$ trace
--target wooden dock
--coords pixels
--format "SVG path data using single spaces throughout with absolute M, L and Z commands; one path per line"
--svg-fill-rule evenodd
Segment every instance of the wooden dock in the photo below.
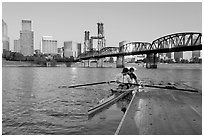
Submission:
M 202 93 L 194 93 L 172 90 L 156 89 L 152 89 L 147 92 L 140 92 L 134 95 L 132 100 L 115 133 L 117 135 L 202 135 Z

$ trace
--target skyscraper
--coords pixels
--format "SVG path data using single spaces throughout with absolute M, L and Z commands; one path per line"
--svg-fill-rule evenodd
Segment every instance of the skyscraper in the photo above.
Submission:
M 183 59 L 188 60 L 189 60 L 189 62 L 192 57 L 192 51 L 187 51 L 183 52 Z
M 200 53 L 202 52 L 198 51 L 192 51 L 192 58 L 197 57 L 201 57 L 201 54 Z
M 180 60 L 183 59 L 183 52 L 174 52 L 174 58 L 175 60 L 178 59 Z
M 82 53 L 81 48 L 82 50 L 81 43 L 77 43 L 77 56 L 78 56 Z
M 8 50 L 10 50 L 9 47 L 9 41 L 8 32 L 7 25 L 4 21 L 3 19 L 2 21 L 2 41 L 3 49 L 10 51 Z
M 14 40 L 14 52 L 20 52 L 21 51 L 20 40 L 18 39 L 19 40 Z
M 31 31 L 31 21 L 29 20 L 22 20 L 22 30 L 20 32 L 20 37 L 21 53 L 25 56 L 32 56 L 34 53 L 34 33 L 35 32 Z
M 69 57 L 74 56 L 72 57 L 77 58 L 79 54 L 81 51 L 81 43 L 79 43 L 71 41 L 65 41 L 64 44 L 64 57 Z
M 166 57 L 169 59 L 174 59 L 174 53 L 172 52 L 168 52 L 170 53 L 166 53 Z
M 57 40 L 53 39 L 53 37 L 51 36 L 44 36 L 42 37 L 41 46 L 41 52 L 44 54 L 57 54 L 58 53 L 57 48 Z

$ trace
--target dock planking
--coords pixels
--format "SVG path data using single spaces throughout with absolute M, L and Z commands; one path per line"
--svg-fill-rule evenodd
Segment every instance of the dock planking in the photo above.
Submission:
M 136 94 L 132 100 L 130 105 L 127 110 L 123 118 L 120 123 L 118 128 L 115 134 L 124 135 L 202 135 L 202 95 L 196 93 L 180 92 L 172 90 L 153 89 L 148 92 L 141 92 Z

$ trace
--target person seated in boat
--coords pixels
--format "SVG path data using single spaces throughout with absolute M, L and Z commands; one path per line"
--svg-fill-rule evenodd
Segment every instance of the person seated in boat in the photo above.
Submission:
M 119 89 L 127 89 L 131 86 L 130 85 L 129 83 L 133 83 L 132 82 L 129 75 L 128 74 L 129 71 L 128 68 L 123 68 L 122 72 L 116 76 L 116 82 L 119 83 L 118 88 Z
M 132 83 L 137 84 L 138 84 L 137 77 L 135 73 L 134 72 L 135 69 L 132 67 L 129 69 L 129 71 L 128 75 L 130 76 Z

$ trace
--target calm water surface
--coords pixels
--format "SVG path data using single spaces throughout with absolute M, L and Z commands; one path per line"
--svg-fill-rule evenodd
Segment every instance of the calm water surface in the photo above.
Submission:
M 108 64 L 113 67 L 103 68 L 82 68 L 80 67 L 76 68 L 56 67 L 52 68 L 30 67 L 3 67 L 2 72 L 2 133 L 5 134 L 17 135 L 22 134 L 67 134 L 95 134 L 99 135 L 104 134 L 114 134 L 115 131 L 123 115 L 120 107 L 120 103 L 115 104 L 105 111 L 97 115 L 90 119 L 87 116 L 87 110 L 97 104 L 98 101 L 110 94 L 110 88 L 117 86 L 113 84 L 109 85 L 101 85 L 77 88 L 70 89 L 68 88 L 62 88 L 62 86 L 67 86 L 77 84 L 97 82 L 110 80 L 114 80 L 116 74 L 122 71 L 120 68 L 114 68 L 114 65 Z M 202 66 L 197 64 L 196 65 L 188 64 L 179 64 L 175 65 L 171 64 L 163 64 L 158 66 L 158 69 L 146 69 L 140 66 L 133 64 L 128 64 L 128 66 L 135 66 L 137 69 L 136 73 L 139 79 L 149 83 L 166 83 L 170 82 L 188 85 L 197 89 L 202 90 Z

